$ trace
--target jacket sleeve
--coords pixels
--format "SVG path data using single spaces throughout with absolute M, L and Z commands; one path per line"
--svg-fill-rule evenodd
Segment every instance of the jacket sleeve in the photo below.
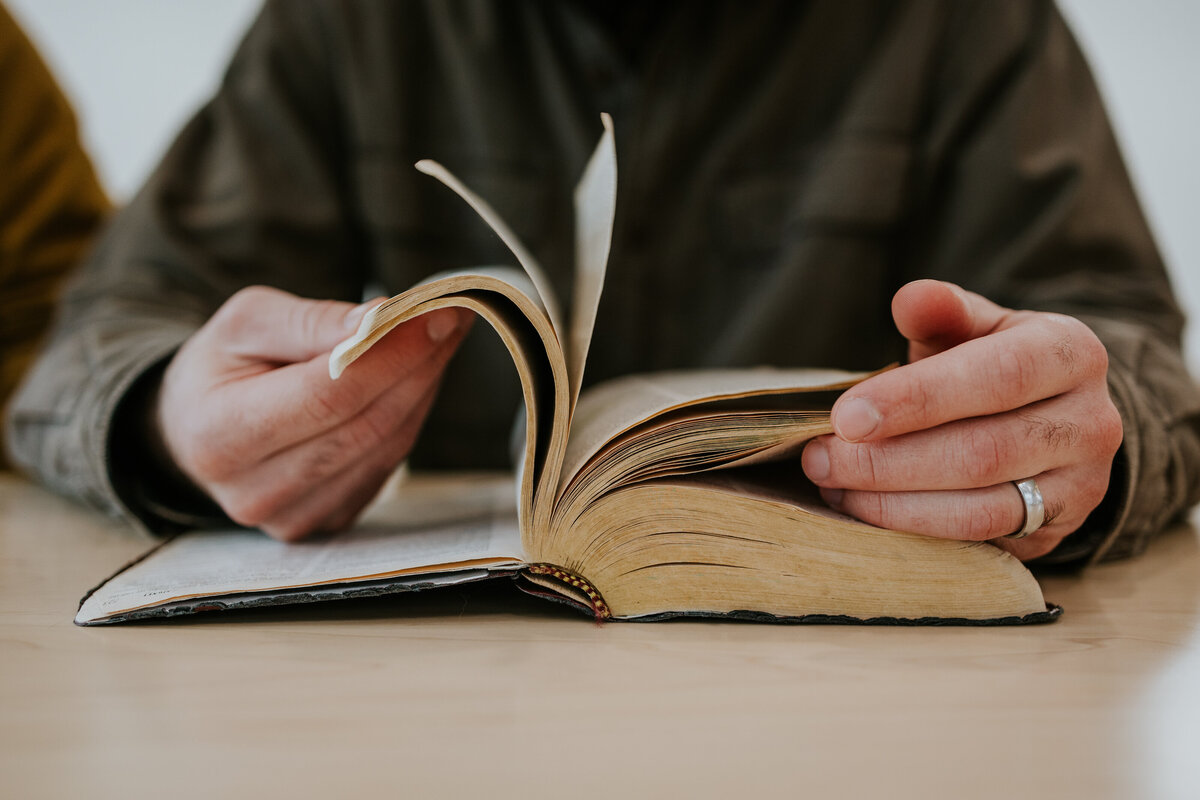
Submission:
M 355 237 L 345 217 L 342 141 L 336 120 L 333 76 L 325 55 L 317 9 L 298 3 L 268 3 L 235 54 L 216 96 L 186 126 L 138 195 L 118 214 L 66 293 L 49 346 L 13 404 L 8 421 L 13 460 L 51 487 L 107 511 L 161 527 L 165 517 L 140 499 L 145 493 L 137 481 L 153 479 L 157 466 L 137 435 L 137 425 L 113 426 L 123 401 L 139 386 L 232 294 L 248 284 L 270 284 L 303 296 L 358 300 L 362 293 L 362 270 Z M 186 523 L 191 509 L 186 502 L 165 519 Z
M 1095 84 L 1079 48 L 1052 3 L 1028 4 L 954 3 L 942 53 L 931 63 L 930 113 L 918 169 L 910 274 L 955 281 L 1005 306 L 1070 314 L 1087 323 L 1108 348 L 1110 393 L 1123 418 L 1124 437 L 1106 499 L 1085 524 L 1045 560 L 1079 563 L 1140 553 L 1150 538 L 1200 498 L 1200 393 L 1186 369 L 1181 350 L 1182 315 L 1174 300 L 1168 277 L 1136 198 Z

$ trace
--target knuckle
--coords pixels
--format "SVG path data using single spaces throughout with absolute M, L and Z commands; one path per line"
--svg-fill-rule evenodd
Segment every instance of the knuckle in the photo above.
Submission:
M 979 503 L 977 507 L 966 507 L 970 504 L 962 505 L 956 515 L 961 538 L 974 541 L 982 541 L 997 538 L 1017 530 L 1021 522 L 1006 503 L 990 503 Z
M 1084 353 L 1086 367 L 1088 374 L 1103 376 L 1107 375 L 1109 363 L 1109 354 L 1107 349 L 1093 331 L 1081 322 L 1077 323 L 1083 328 L 1084 334 L 1080 337 L 1083 344 L 1082 349 Z
M 1074 506 L 1071 510 L 1081 523 L 1084 518 L 1100 505 L 1108 491 L 1110 476 L 1110 472 L 1108 469 L 1094 472 L 1083 483 L 1072 499 L 1071 505 Z M 1055 508 L 1061 508 L 1065 511 L 1068 504 L 1067 498 L 1058 498 L 1055 502 Z
M 1011 462 L 1015 454 L 1015 448 L 1011 439 L 981 426 L 977 426 L 968 431 L 964 447 L 952 446 L 952 458 L 955 453 L 960 461 L 959 471 L 967 480 L 971 487 L 989 486 L 1000 480 L 1006 465 Z
M 211 324 L 231 334 L 235 335 L 250 322 L 266 297 L 276 290 L 263 286 L 249 286 L 239 290 L 229 297 L 213 315 Z
M 889 495 L 885 493 L 868 491 L 847 492 L 846 499 L 847 503 L 852 507 L 854 515 L 864 521 L 885 528 L 896 528 L 893 510 L 893 504 Z
M 308 486 L 316 485 L 338 472 L 353 452 L 344 427 L 314 442 L 307 448 L 299 468 L 299 481 Z
M 288 520 L 280 522 L 269 523 L 262 526 L 262 530 L 273 538 L 283 542 L 297 542 L 314 532 L 314 526 L 305 520 Z
M 303 341 L 318 341 L 324 338 L 325 331 L 332 325 L 336 326 L 345 313 L 341 304 L 330 300 L 308 300 L 288 305 L 287 329 L 299 335 Z
M 1064 315 L 1056 315 L 1064 329 L 1068 332 L 1070 345 L 1080 372 L 1090 375 L 1104 374 L 1107 370 L 1109 358 L 1107 349 L 1092 329 L 1079 319 Z
M 342 426 L 333 433 L 334 443 L 330 446 L 343 458 L 353 458 L 378 451 L 383 444 L 389 441 L 393 429 L 388 420 L 379 415 L 364 413 Z
M 1042 316 L 1042 324 L 1048 336 L 1052 341 L 1050 351 L 1057 359 L 1059 364 L 1072 375 L 1092 375 L 1103 374 L 1107 371 L 1108 361 L 1108 353 L 1103 344 L 1091 329 L 1079 319 L 1068 315 L 1055 313 L 1047 313 Z
M 849 460 L 849 475 L 837 476 L 852 483 L 852 488 L 867 489 L 878 488 L 883 467 L 881 463 L 883 456 L 880 449 L 869 444 L 858 444 L 849 446 L 848 450 Z M 837 470 L 836 466 L 838 459 L 831 458 L 831 472 L 836 474 Z
M 927 382 L 922 380 L 908 380 L 903 385 L 900 407 L 909 410 L 915 418 L 924 418 L 930 415 L 938 416 L 939 396 L 932 392 Z M 886 410 L 883 417 L 887 419 L 891 414 Z
M 225 512 L 238 525 L 251 528 L 262 527 L 278 512 L 281 502 L 277 494 L 264 492 L 225 492 L 216 498 Z
M 1080 333 L 1073 318 L 1063 315 L 1049 312 L 1041 317 L 1042 326 L 1051 342 L 1050 352 L 1057 358 L 1059 365 L 1072 372 L 1078 367 L 1080 354 L 1077 341 Z
M 215 316 L 222 317 L 237 317 L 243 315 L 257 306 L 261 300 L 270 290 L 262 286 L 250 286 L 238 290 L 223 303 Z
M 180 448 L 178 460 L 186 473 L 199 483 L 211 483 L 219 481 L 227 477 L 227 463 L 223 456 L 205 445 L 193 447 Z
M 220 482 L 232 477 L 238 465 L 228 452 L 214 437 L 192 432 L 177 445 L 177 460 L 184 471 L 200 484 L 207 484 Z
M 1105 404 L 1101 412 L 1096 415 L 1095 420 L 1099 446 L 1102 453 L 1110 456 L 1116 453 L 1123 441 L 1124 435 L 1123 421 L 1119 412 L 1110 399 Z
M 309 391 L 301 402 L 302 411 L 309 421 L 321 429 L 327 428 L 345 415 L 344 408 L 346 404 L 346 398 L 340 384 L 332 382 L 325 382 Z
M 1039 368 L 1035 354 L 1029 348 L 1007 348 L 996 353 L 994 364 L 987 368 L 989 373 L 996 377 L 979 383 L 984 386 L 991 386 L 994 396 L 993 401 L 1000 402 L 1008 393 L 1023 396 L 1030 394 L 1036 387 L 1037 373 Z
M 1046 420 L 1040 427 L 1040 433 L 1043 440 L 1053 449 L 1062 449 L 1074 447 L 1082 437 L 1081 425 L 1068 420 Z
M 1075 447 L 1083 437 L 1083 430 L 1081 425 L 1068 419 L 1053 419 L 1026 412 L 1018 413 L 1018 417 L 1024 424 L 1024 433 L 1026 440 L 1034 440 L 1042 442 L 1051 450 L 1067 449 Z
M 1084 504 L 1080 495 L 1076 494 L 1073 498 L 1075 509 L 1068 509 L 1067 499 L 1063 497 L 1052 497 L 1044 498 L 1044 511 L 1043 528 L 1048 528 L 1052 526 L 1056 528 L 1062 528 L 1068 524 L 1070 517 L 1084 514 L 1083 509 Z M 1068 517 L 1069 510 L 1074 512 Z

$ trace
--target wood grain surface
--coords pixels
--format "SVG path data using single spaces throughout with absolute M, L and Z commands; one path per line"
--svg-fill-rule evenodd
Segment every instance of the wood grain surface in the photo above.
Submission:
M 499 584 L 398 597 L 211 615 L 169 622 L 83 629 L 70 622 L 81 594 L 147 547 L 147 539 L 10 475 L 0 476 L 0 795 L 7 797 L 344 797 L 381 791 L 385 796 L 738 797 L 1184 798 L 1200 794 L 1200 541 L 1191 525 L 1178 525 L 1138 560 L 1096 567 L 1081 575 L 1042 576 L 1047 597 L 1067 610 L 1053 625 L 994 629 L 791 627 L 708 621 L 602 625 Z

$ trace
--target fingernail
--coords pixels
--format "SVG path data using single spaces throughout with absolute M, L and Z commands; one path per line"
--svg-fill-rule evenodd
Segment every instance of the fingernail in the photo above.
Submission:
M 826 489 L 824 488 L 820 490 L 820 495 L 827 505 L 836 510 L 842 510 L 842 503 L 844 495 L 844 490 L 840 489 Z
M 427 334 L 432 343 L 440 343 L 452 335 L 459 328 L 459 316 L 453 309 L 446 309 L 428 314 Z
M 882 416 L 869 399 L 860 397 L 851 399 L 839 407 L 833 421 L 833 425 L 838 436 L 845 441 L 854 442 L 859 441 L 872 433 L 882 420 Z
M 801 461 L 805 473 L 815 484 L 827 479 L 830 474 L 830 465 L 828 449 L 822 441 L 818 439 L 809 443 L 803 450 Z
M 356 332 L 367 312 L 375 303 L 372 301 L 355 306 L 348 310 L 344 318 L 344 325 L 345 329 L 351 332 Z

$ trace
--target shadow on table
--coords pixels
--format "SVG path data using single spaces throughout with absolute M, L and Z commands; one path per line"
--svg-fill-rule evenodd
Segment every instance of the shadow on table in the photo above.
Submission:
M 458 617 L 482 618 L 497 617 L 516 617 L 534 619 L 586 621 L 588 616 L 562 604 L 533 597 L 518 589 L 511 578 L 502 577 L 477 582 L 383 595 L 283 605 L 210 611 L 163 619 L 151 619 L 123 623 L 122 627 L 139 626 L 181 626 L 248 623 L 339 622 L 382 620 L 410 621 L 423 620 L 448 620 Z

